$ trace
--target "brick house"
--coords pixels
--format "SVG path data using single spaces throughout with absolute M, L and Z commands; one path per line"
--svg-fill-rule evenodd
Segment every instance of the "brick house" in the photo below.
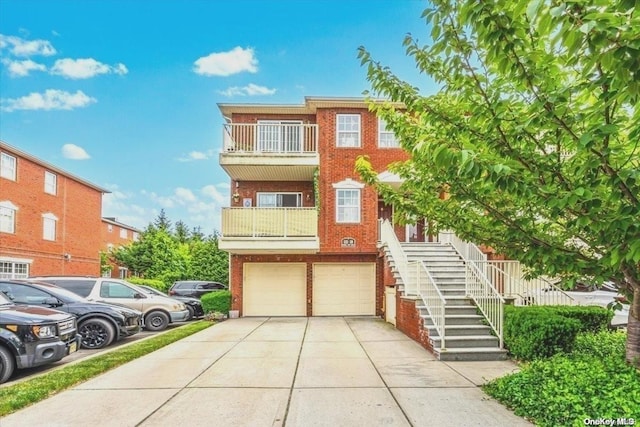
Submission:
M 379 200 L 375 190 L 363 184 L 353 167 L 358 155 L 367 155 L 382 179 L 392 184 L 397 177 L 386 170 L 388 163 L 406 159 L 407 155 L 399 146 L 394 136 L 360 98 L 327 98 L 307 97 L 301 105 L 218 104 L 225 121 L 220 164 L 231 178 L 231 206 L 222 210 L 222 231 L 219 246 L 230 253 L 230 287 L 232 294 L 232 308 L 244 316 L 298 315 L 307 316 L 336 315 L 383 315 L 385 311 L 385 284 L 395 283 L 377 247 L 379 218 L 390 218 L 392 209 Z M 395 229 L 400 240 L 424 240 L 422 228 L 416 225 Z
M 134 227 L 118 222 L 115 217 L 103 217 L 101 220 L 101 233 L 102 243 L 101 248 L 103 252 L 108 253 L 113 250 L 139 240 L 140 230 Z M 110 269 L 102 273 L 103 277 L 119 278 L 124 279 L 130 276 L 131 272 L 127 268 L 116 263 L 112 260 L 109 260 Z
M 31 275 L 100 275 L 100 260 L 99 253 L 102 246 L 100 234 L 90 230 L 100 230 L 102 195 L 109 191 L 71 174 L 53 165 L 0 141 L 0 278 L 22 278 Z

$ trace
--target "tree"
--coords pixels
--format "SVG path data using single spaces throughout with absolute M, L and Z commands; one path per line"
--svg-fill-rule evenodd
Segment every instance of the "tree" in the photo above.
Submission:
M 189 229 L 183 221 L 179 220 L 175 223 L 174 231 L 174 235 L 176 239 L 179 243 L 187 243 L 190 237 L 190 233 Z
M 159 230 L 163 230 L 167 232 L 171 232 L 171 222 L 166 215 L 166 214 L 163 208 L 160 212 L 154 221 L 153 224 L 154 227 Z M 151 227 L 151 224 L 148 226 Z
M 215 281 L 227 284 L 229 278 L 228 263 L 228 254 L 218 248 L 218 239 L 215 234 L 214 236 L 209 236 L 201 240 L 192 240 L 190 243 L 191 264 L 190 265 L 189 276 L 194 279 Z
M 491 247 L 531 268 L 532 273 L 571 277 L 588 276 L 596 280 L 614 280 L 633 298 L 628 322 L 627 361 L 640 357 L 640 114 L 637 103 L 640 92 L 640 5 L 636 0 L 514 1 L 434 0 L 423 16 L 431 28 L 431 44 L 425 47 L 410 35 L 405 39 L 406 53 L 414 59 L 419 70 L 440 85 L 438 94 L 423 97 L 416 88 L 402 81 L 361 47 L 359 53 L 373 90 L 371 94 L 397 103 L 370 101 L 371 108 L 387 122 L 387 126 L 395 132 L 412 159 L 389 167 L 405 179 L 399 192 L 375 181 L 377 176 L 364 156 L 355 166 L 365 181 L 374 185 L 386 200 L 393 203 L 399 215 L 423 215 L 441 229 L 452 229 L 463 238 Z M 448 198 L 438 197 L 444 191 Z

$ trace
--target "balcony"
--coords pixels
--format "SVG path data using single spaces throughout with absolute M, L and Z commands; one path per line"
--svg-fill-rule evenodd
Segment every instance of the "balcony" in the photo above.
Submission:
M 222 235 L 219 240 L 219 248 L 231 253 L 244 254 L 305 253 L 316 253 L 319 249 L 319 242 L 317 228 L 317 222 L 318 216 L 316 208 L 222 208 Z
M 242 124 L 228 123 L 223 126 L 223 150 L 220 155 L 220 165 L 234 181 L 312 181 L 315 170 L 319 165 L 317 125 L 311 124 L 276 122 L 254 124 Z

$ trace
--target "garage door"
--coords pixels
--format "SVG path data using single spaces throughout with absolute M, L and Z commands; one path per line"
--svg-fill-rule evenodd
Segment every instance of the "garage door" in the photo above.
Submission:
M 306 264 L 302 263 L 245 263 L 243 281 L 243 316 L 306 316 Z
M 341 315 L 375 315 L 375 264 L 371 263 L 347 264 L 313 264 L 313 316 Z

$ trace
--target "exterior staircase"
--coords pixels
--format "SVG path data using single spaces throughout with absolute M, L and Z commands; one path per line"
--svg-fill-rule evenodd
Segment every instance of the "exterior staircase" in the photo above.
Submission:
M 507 351 L 500 348 L 499 338 L 492 334 L 492 329 L 483 322 L 483 317 L 476 308 L 472 299 L 466 295 L 465 286 L 465 280 L 466 270 L 464 261 L 455 249 L 450 245 L 439 243 L 400 243 L 402 249 L 406 256 L 408 262 L 417 261 L 422 261 L 434 280 L 436 286 L 446 300 L 445 311 L 445 345 L 443 349 L 441 339 L 426 308 L 419 297 L 416 304 L 423 322 L 423 326 L 428 332 L 430 343 L 439 360 L 447 361 L 456 360 L 474 361 L 501 360 L 506 359 Z M 401 284 L 402 281 L 393 261 L 390 262 L 397 284 Z M 411 268 L 408 273 L 410 278 L 412 273 Z M 387 254 L 388 261 L 392 258 Z

